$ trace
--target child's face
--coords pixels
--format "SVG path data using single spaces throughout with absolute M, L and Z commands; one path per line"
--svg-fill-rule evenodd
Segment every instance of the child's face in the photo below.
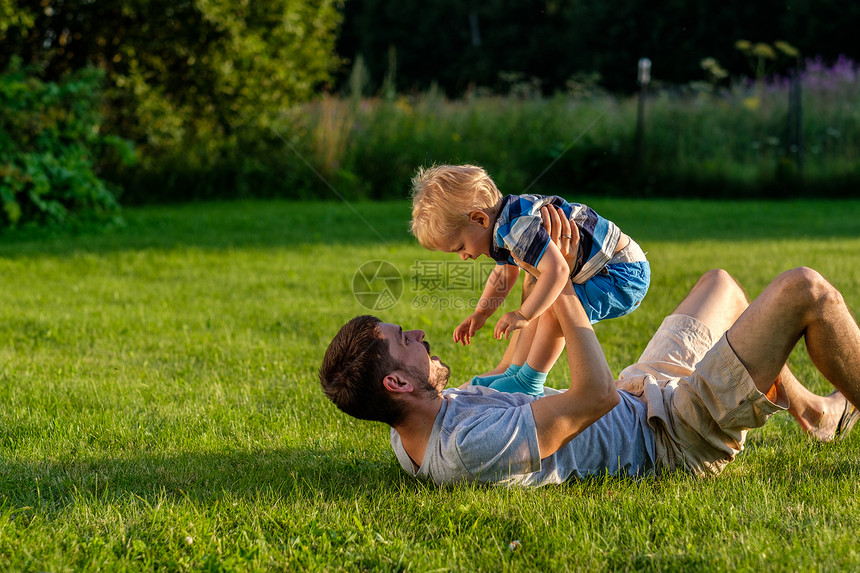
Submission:
M 492 229 L 488 215 L 481 212 L 473 212 L 470 216 L 469 223 L 458 232 L 449 237 L 440 250 L 458 254 L 462 260 L 476 259 L 482 255 L 489 256 L 492 236 Z

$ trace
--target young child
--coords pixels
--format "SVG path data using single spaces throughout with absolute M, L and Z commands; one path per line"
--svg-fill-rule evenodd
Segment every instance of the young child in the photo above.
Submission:
M 502 303 L 518 279 L 521 266 L 537 278 L 519 310 L 506 313 L 498 320 L 494 332 L 496 338 L 508 337 L 519 330 L 511 366 L 501 374 L 473 378 L 471 384 L 491 387 L 501 391 L 542 395 L 547 373 L 564 348 L 552 329 L 556 328 L 552 322 L 539 319 L 557 297 L 568 280 L 573 280 L 575 291 L 592 323 L 624 315 L 635 309 L 644 297 L 650 284 L 650 267 L 641 248 L 615 225 L 585 205 L 568 202 L 559 196 L 511 195 L 503 197 L 484 169 L 470 165 L 442 165 L 419 170 L 412 181 L 413 207 L 411 229 L 421 245 L 428 249 L 456 253 L 465 261 L 484 255 L 496 260 L 497 265 L 491 273 L 474 312 L 454 330 L 453 339 L 465 345 Z M 571 241 L 571 250 L 577 253 L 575 265 L 571 269 L 542 224 L 540 210 L 544 205 L 560 207 L 571 223 L 571 235 L 561 239 Z

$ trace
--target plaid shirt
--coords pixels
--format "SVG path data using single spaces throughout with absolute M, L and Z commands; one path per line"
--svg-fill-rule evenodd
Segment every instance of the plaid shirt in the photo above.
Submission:
M 495 223 L 490 255 L 499 264 L 515 264 L 512 254 L 531 266 L 537 267 L 550 241 L 549 235 L 542 225 L 540 210 L 545 204 L 560 207 L 579 231 L 580 239 L 576 262 L 570 273 L 574 283 L 583 284 L 603 268 L 612 257 L 620 237 L 620 229 L 612 222 L 600 216 L 588 206 L 576 203 L 570 203 L 558 196 L 529 195 L 508 195 L 503 198 L 500 211 Z

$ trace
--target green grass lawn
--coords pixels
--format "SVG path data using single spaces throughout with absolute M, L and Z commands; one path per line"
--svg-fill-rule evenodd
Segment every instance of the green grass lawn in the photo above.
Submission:
M 107 570 L 583 570 L 777 570 L 860 570 L 860 433 L 823 447 L 806 439 L 786 413 L 750 435 L 746 449 L 720 478 L 701 480 L 681 474 L 638 482 L 606 478 L 535 490 L 435 486 L 416 482 L 399 471 L 382 425 L 351 420 L 322 396 L 316 375 L 323 351 L 338 327 L 352 316 L 368 312 L 353 295 L 353 276 L 366 261 L 387 260 L 403 274 L 400 302 L 377 313 L 382 319 L 425 330 L 435 352 L 451 365 L 455 383 L 492 366 L 503 350 L 487 325 L 468 349 L 453 345 L 450 334 L 482 287 L 452 255 L 424 252 L 406 232 L 410 206 L 404 202 L 348 205 L 329 203 L 243 202 L 127 210 L 124 229 L 73 236 L 33 232 L 0 237 L 0 570 L 54 571 Z M 651 333 L 704 271 L 721 266 L 736 276 L 754 297 L 780 270 L 801 265 L 814 266 L 839 287 L 855 313 L 860 306 L 860 202 L 721 203 L 586 199 L 648 250 L 653 272 L 652 290 L 637 312 L 596 326 L 614 373 L 636 358 Z M 800 378 L 819 392 L 829 391 L 801 349 L 790 362 Z M 440 268 L 460 279 L 446 289 L 431 288 L 415 275 Z M 565 365 L 551 372 L 550 385 L 565 386 Z

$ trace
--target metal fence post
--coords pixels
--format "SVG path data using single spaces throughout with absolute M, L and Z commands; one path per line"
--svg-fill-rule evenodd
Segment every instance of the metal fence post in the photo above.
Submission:
M 637 80 L 640 86 L 638 105 L 637 120 L 635 136 L 635 165 L 637 169 L 641 168 L 644 142 L 644 112 L 647 87 L 651 79 L 651 60 L 643 57 L 639 59 Z

